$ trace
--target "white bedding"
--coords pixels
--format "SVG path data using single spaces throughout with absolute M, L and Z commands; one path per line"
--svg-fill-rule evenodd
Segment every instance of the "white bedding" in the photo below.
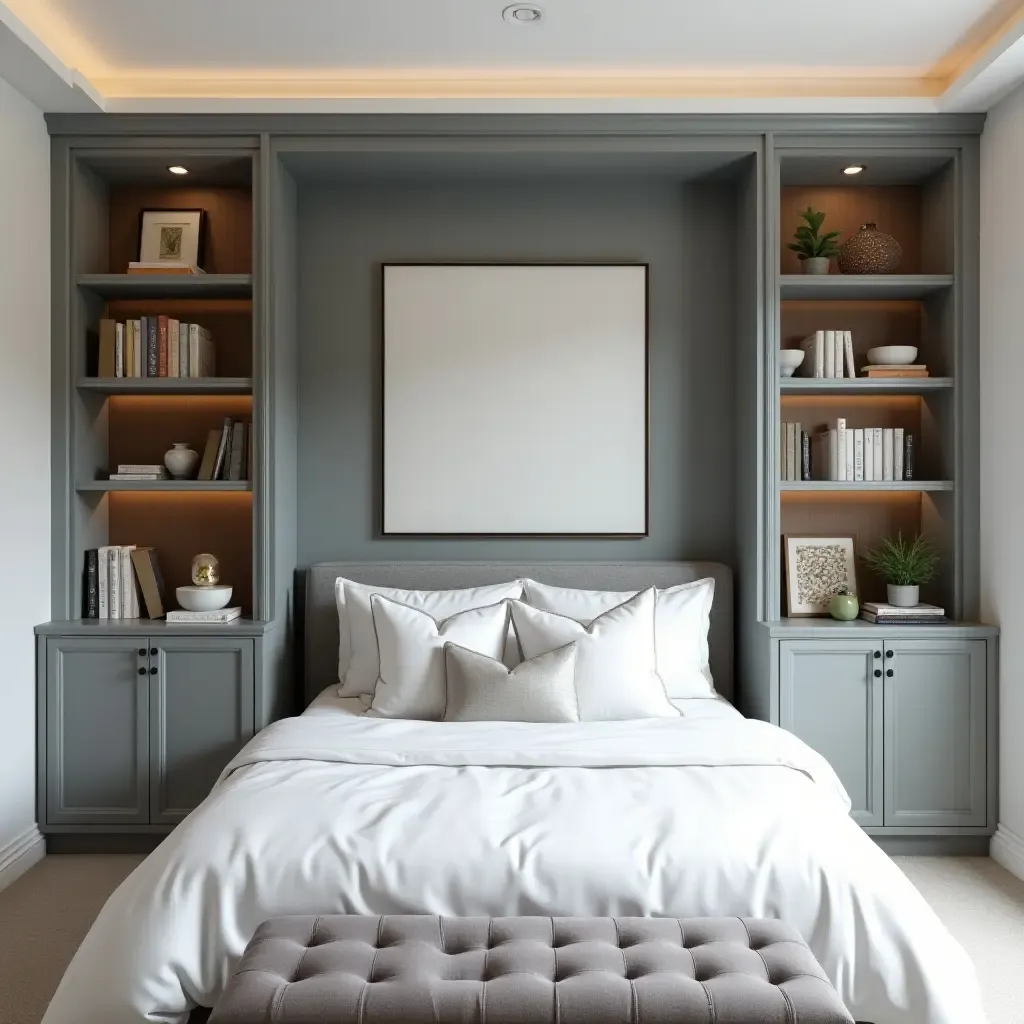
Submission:
M 113 894 L 74 959 L 44 1019 L 44 1024 L 129 1024 L 183 1021 L 191 1006 L 212 1004 L 258 923 L 279 914 L 421 912 L 454 915 L 742 915 L 786 918 L 799 928 L 857 1019 L 884 1024 L 970 1024 L 984 1019 L 974 973 L 966 956 L 903 874 L 848 817 L 848 798 L 827 763 L 793 736 L 764 723 L 748 721 L 715 700 L 682 701 L 682 718 L 564 725 L 411 722 L 366 718 L 360 701 L 322 695 L 303 716 L 278 723 L 258 735 L 238 756 L 208 798 Z

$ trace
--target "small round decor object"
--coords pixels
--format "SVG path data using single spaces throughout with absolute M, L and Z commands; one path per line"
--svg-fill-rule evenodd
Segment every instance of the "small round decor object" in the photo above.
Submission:
M 198 453 L 189 447 L 187 442 L 176 442 L 171 449 L 164 454 L 164 463 L 173 478 L 178 479 L 186 479 L 190 478 L 198 462 Z
M 786 377 L 792 377 L 797 368 L 802 364 L 806 353 L 804 350 L 788 349 L 782 349 L 779 353 L 779 363 L 781 376 Z
M 868 222 L 841 247 L 837 262 L 840 273 L 853 275 L 862 274 L 894 274 L 902 262 L 902 248 L 893 236 L 879 230 L 874 222 Z
M 177 600 L 183 609 L 196 612 L 215 611 L 226 607 L 231 600 L 232 592 L 232 586 L 183 586 L 176 588 Z
M 194 557 L 192 562 L 191 577 L 193 584 L 199 587 L 217 585 L 220 581 L 220 568 L 219 561 L 214 555 L 207 553 L 200 553 Z
M 829 604 L 829 612 L 832 618 L 841 621 L 851 621 L 857 618 L 860 612 L 858 597 L 846 591 L 841 591 L 832 597 Z
M 867 353 L 867 360 L 870 365 L 911 365 L 917 357 L 918 351 L 917 346 L 903 345 L 887 345 L 869 349 Z

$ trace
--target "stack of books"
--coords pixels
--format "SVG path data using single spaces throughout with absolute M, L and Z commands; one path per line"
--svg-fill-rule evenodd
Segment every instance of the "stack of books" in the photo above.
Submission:
M 159 262 L 149 262 L 131 261 L 128 265 L 128 274 L 205 274 L 204 270 L 193 264 L 169 261 Z
M 202 459 L 197 479 L 201 481 L 211 481 L 222 480 L 239 481 L 252 479 L 252 424 L 242 421 L 234 421 L 226 416 L 221 428 L 210 431 Z
M 87 619 L 127 619 L 145 617 L 153 619 L 164 616 L 164 584 L 154 548 L 131 545 L 111 545 L 85 551 L 83 595 L 83 617 Z
M 864 367 L 863 373 L 867 377 L 873 379 L 898 378 L 925 378 L 930 375 L 926 364 L 870 364 Z
M 119 323 L 111 319 L 100 319 L 99 326 L 97 375 L 101 378 L 143 378 L 170 377 L 200 378 L 216 376 L 215 351 L 210 331 L 198 324 L 184 323 L 164 314 Z
M 167 612 L 166 621 L 170 623 L 176 622 L 218 624 L 232 621 L 241 617 L 241 606 L 236 606 L 210 611 L 172 610 Z
M 853 357 L 852 332 L 844 330 L 818 330 L 804 340 L 801 344 L 806 353 L 801 369 L 804 376 L 828 379 L 854 378 L 856 374 Z
M 866 602 L 861 605 L 861 618 L 876 624 L 917 625 L 928 625 L 941 624 L 947 622 L 943 608 L 928 604 L 921 604 L 911 607 L 899 607 L 884 603 Z
M 814 465 L 820 467 L 822 472 L 817 478 L 834 481 L 859 481 L 872 482 L 913 480 L 915 468 L 915 435 L 902 428 L 848 428 L 845 418 L 837 418 L 833 426 L 819 430 L 814 443 L 817 453 L 812 456 Z
M 785 481 L 812 480 L 812 470 L 811 435 L 804 431 L 801 423 L 783 423 L 781 433 L 781 451 L 780 455 L 781 479 Z
M 119 464 L 116 471 L 110 474 L 109 480 L 150 481 L 168 479 L 168 472 L 163 464 Z

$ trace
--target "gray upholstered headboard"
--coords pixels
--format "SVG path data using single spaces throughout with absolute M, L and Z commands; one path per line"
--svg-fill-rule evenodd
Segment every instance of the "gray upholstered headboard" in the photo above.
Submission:
M 716 585 L 709 640 L 711 666 L 717 690 L 731 701 L 733 693 L 733 590 L 731 569 L 714 562 L 671 562 L 585 563 L 563 562 L 522 563 L 456 562 L 358 562 L 313 564 L 306 572 L 304 622 L 304 658 L 305 704 L 314 698 L 325 686 L 337 681 L 338 623 L 334 591 L 336 578 L 343 577 L 362 583 L 407 589 L 452 589 L 484 585 L 528 577 L 552 585 L 584 589 L 635 590 L 654 585 L 661 589 L 710 576 L 715 577 Z

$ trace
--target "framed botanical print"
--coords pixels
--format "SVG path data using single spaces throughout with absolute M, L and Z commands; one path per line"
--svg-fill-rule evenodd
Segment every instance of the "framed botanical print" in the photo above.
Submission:
M 851 594 L 857 594 L 853 537 L 841 537 L 786 535 L 784 539 L 786 578 L 787 616 L 826 616 L 831 598 L 845 588 Z
M 158 210 L 142 210 L 140 222 L 139 262 L 156 265 L 161 263 L 176 264 L 187 264 L 198 268 L 201 264 L 204 211 L 200 209 Z

